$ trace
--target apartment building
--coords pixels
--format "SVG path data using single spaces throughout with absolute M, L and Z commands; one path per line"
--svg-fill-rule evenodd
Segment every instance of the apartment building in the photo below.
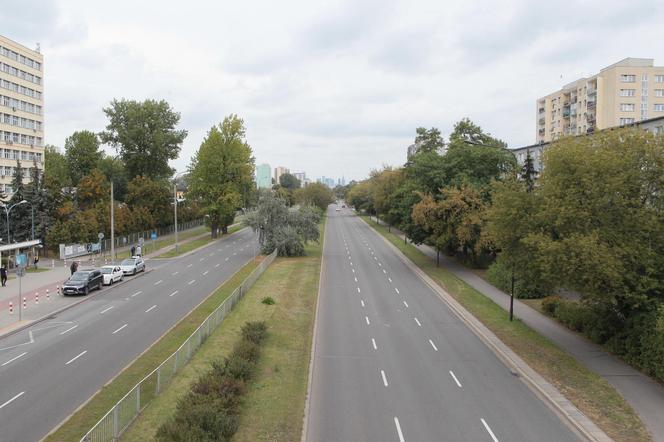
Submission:
M 267 189 L 272 187 L 272 170 L 270 165 L 266 163 L 263 163 L 256 166 L 256 183 L 258 188 L 265 188 Z
M 22 173 L 27 182 L 30 178 L 29 172 L 35 159 L 38 167 L 43 170 L 44 162 L 43 74 L 43 56 L 37 51 L 29 49 L 0 35 L 0 190 L 9 196 L 14 191 L 11 187 L 12 177 L 17 173 Z M 17 170 L 17 159 L 21 164 L 21 171 Z
M 664 67 L 654 66 L 654 60 L 643 58 L 626 58 L 603 69 L 597 74 L 588 78 L 582 78 L 565 85 L 562 89 L 537 100 L 536 115 L 536 143 L 549 142 L 563 136 L 584 134 L 611 127 L 625 125 L 664 116 Z
M 279 179 L 283 174 L 290 173 L 290 171 L 289 169 L 285 167 L 279 166 L 274 169 L 274 173 L 275 183 L 279 184 Z

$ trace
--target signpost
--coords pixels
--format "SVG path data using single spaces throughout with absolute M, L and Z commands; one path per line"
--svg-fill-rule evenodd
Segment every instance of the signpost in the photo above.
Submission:
M 15 260 L 17 267 L 17 276 L 19 280 L 19 321 L 23 320 L 22 319 L 22 301 L 21 303 L 22 295 L 22 285 L 21 281 L 25 273 L 25 269 L 27 265 L 27 254 L 16 254 Z
M 157 238 L 157 234 L 156 232 L 152 232 L 151 234 L 151 238 L 153 246 L 153 253 L 156 249 L 155 241 Z

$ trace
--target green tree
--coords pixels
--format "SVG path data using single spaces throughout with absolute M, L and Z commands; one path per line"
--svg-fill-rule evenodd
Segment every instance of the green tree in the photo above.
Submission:
M 327 210 L 327 206 L 335 200 L 334 195 L 331 189 L 321 183 L 312 183 L 295 191 L 295 200 L 299 203 L 306 206 L 313 206 L 318 208 L 323 211 Z
M 433 127 L 427 130 L 425 127 L 417 127 L 416 132 L 415 144 L 417 147 L 417 152 L 427 152 L 438 153 L 446 146 L 443 138 L 439 129 Z
M 110 196 L 110 185 L 103 173 L 98 169 L 93 169 L 89 174 L 82 177 L 77 188 L 76 196 L 78 204 L 81 209 L 89 209 L 100 203 L 105 202 Z
M 19 204 L 28 197 L 26 186 L 24 183 L 24 170 L 20 161 L 17 158 L 14 176 L 12 179 L 12 187 L 13 193 L 8 203 L 10 205 L 18 204 L 11 211 L 10 216 L 10 238 L 11 242 L 18 242 L 27 240 L 31 238 L 31 208 L 29 204 Z
M 180 120 L 180 114 L 172 110 L 170 106 L 166 101 L 146 100 L 142 102 L 122 99 L 112 101 L 110 106 L 103 110 L 109 120 L 106 130 L 100 134 L 102 142 L 109 144 L 117 149 L 126 167 L 128 179 L 138 176 L 145 176 L 152 179 L 164 179 L 170 177 L 173 171 L 168 162 L 178 157 L 182 143 L 187 135 L 187 131 L 175 129 Z
M 483 131 L 480 126 L 474 123 L 469 118 L 464 118 L 456 123 L 453 130 L 449 138 L 449 148 L 452 149 L 463 146 L 469 143 L 483 145 L 493 147 L 507 148 L 507 143 L 499 139 L 495 138 L 490 134 Z
M 172 196 L 170 186 L 167 181 L 156 181 L 146 177 L 138 176 L 129 181 L 126 202 L 132 209 L 141 208 L 145 208 L 156 222 L 158 226 L 165 226 L 173 223 Z
M 67 159 L 64 155 L 60 154 L 54 146 L 46 145 L 44 153 L 44 185 L 50 189 L 61 189 L 72 185 Z
M 293 175 L 289 173 L 283 173 L 279 178 L 279 183 L 282 187 L 292 191 L 293 190 L 300 188 L 301 184 L 299 180 Z
M 126 169 L 121 159 L 110 156 L 105 156 L 98 162 L 97 167 L 104 175 L 109 183 L 113 180 L 114 192 L 114 199 L 117 201 L 125 201 L 127 193 L 128 182 Z
M 524 182 L 526 186 L 526 191 L 530 192 L 534 191 L 535 183 L 538 173 L 539 172 L 535 169 L 533 159 L 530 153 L 530 150 L 528 150 L 524 164 L 521 169 L 520 177 Z
M 211 226 L 212 236 L 216 237 L 220 228 L 224 234 L 233 221 L 235 212 L 242 207 L 247 196 L 242 194 L 253 184 L 254 164 L 251 148 L 245 140 L 245 129 L 243 120 L 233 114 L 225 118 L 222 123 L 211 128 L 199 149 L 192 159 L 189 169 L 189 193 L 191 197 L 199 201 L 204 211 L 209 217 Z
M 103 154 L 100 149 L 100 145 L 98 137 L 95 133 L 85 130 L 75 132 L 65 140 L 65 157 L 72 183 L 73 186 L 77 186 L 80 179 L 96 167 Z

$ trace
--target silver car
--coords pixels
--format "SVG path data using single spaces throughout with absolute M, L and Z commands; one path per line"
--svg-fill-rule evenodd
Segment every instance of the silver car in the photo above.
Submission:
M 142 258 L 137 256 L 133 256 L 124 260 L 120 263 L 120 266 L 124 275 L 134 275 L 140 272 L 145 271 L 145 263 Z

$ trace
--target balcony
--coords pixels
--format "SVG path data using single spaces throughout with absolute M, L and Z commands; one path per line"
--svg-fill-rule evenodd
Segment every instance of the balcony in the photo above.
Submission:
M 595 89 L 588 89 L 587 92 L 587 97 L 596 96 L 597 90 Z
M 545 123 L 545 119 L 544 117 L 540 117 L 538 121 L 539 125 L 544 125 Z
M 540 128 L 538 131 L 539 136 L 540 135 L 544 135 L 545 134 L 545 130 L 544 128 Z
M 543 114 L 545 112 L 545 108 L 544 107 L 540 107 L 538 110 L 539 115 L 540 114 Z
M 587 103 L 587 108 L 590 109 L 595 109 L 596 107 L 596 101 L 594 100 L 588 100 Z
M 570 116 L 570 106 L 568 105 L 566 106 L 564 106 L 562 110 L 562 114 L 563 118 L 569 118 Z

